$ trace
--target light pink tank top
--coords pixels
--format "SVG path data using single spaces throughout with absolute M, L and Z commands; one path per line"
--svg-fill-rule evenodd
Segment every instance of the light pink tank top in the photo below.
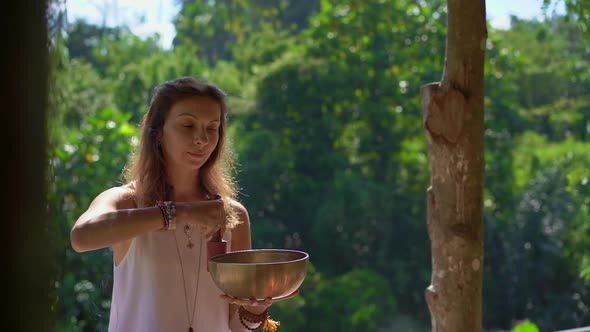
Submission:
M 229 304 L 220 298 L 221 292 L 216 286 L 206 268 L 207 260 L 206 241 L 201 238 L 197 228 L 192 231 L 192 241 L 194 246 L 191 250 L 187 246 L 188 240 L 180 225 L 175 231 L 160 231 L 152 232 L 136 237 L 132 242 L 125 257 L 114 269 L 112 300 L 108 332 L 188 332 L 190 315 L 194 314 L 192 326 L 195 332 L 230 332 L 228 320 Z M 186 299 L 180 262 L 178 251 L 183 265 L 186 294 Z M 231 241 L 231 232 L 227 231 L 224 238 L 230 245 Z M 197 279 L 199 283 L 196 304 L 194 300 L 197 289 Z

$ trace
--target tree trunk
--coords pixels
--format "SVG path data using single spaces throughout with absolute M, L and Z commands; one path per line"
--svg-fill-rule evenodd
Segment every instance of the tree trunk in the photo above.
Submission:
M 485 169 L 484 154 L 484 64 L 487 35 L 485 15 L 485 0 L 448 0 L 448 30 L 445 65 L 442 82 L 427 84 L 421 88 L 424 123 L 427 138 L 431 177 L 431 184 L 427 192 L 427 222 L 432 251 L 432 268 L 431 285 L 427 288 L 425 295 L 431 315 L 432 332 L 481 332 L 482 324 L 483 220 L 483 194 Z
M 38 0 L 5 1 L 0 21 L 4 31 L 2 42 L 4 46 L 1 61 L 3 85 L 1 92 L 0 106 L 4 113 L 2 129 L 2 158 L 5 170 L 2 176 L 2 190 L 8 195 L 2 199 L 2 242 L 5 247 L 3 257 L 4 301 L 7 307 L 2 325 L 6 331 L 52 331 L 54 326 L 50 308 L 53 287 L 51 273 L 55 258 L 49 234 L 49 224 L 46 212 L 46 115 L 48 91 L 48 52 L 46 16 L 46 1 Z

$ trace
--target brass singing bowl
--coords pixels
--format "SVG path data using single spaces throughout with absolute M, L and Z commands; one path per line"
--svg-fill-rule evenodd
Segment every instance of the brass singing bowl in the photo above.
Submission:
M 308 254 L 301 251 L 282 249 L 254 249 L 232 252 L 215 256 L 210 259 L 210 273 L 216 286 L 227 295 L 243 299 L 256 299 L 261 300 L 267 298 L 278 299 L 289 295 L 300 287 L 306 275 L 309 258 Z

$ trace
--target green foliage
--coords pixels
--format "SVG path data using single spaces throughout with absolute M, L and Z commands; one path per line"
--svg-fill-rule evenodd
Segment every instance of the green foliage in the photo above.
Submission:
M 110 187 L 120 185 L 117 176 L 121 171 L 133 146 L 137 142 L 135 136 L 136 128 L 128 123 L 129 115 L 116 112 L 109 107 L 83 118 L 79 128 L 68 128 L 64 133 L 64 143 L 55 147 L 51 155 L 51 173 L 53 181 L 50 185 L 48 201 L 53 221 L 57 224 L 59 235 L 56 245 L 58 252 L 58 261 L 56 281 L 57 295 L 56 312 L 60 320 L 61 329 L 79 331 L 90 328 L 102 331 L 106 330 L 110 305 L 112 274 L 112 255 L 110 250 L 103 250 L 82 254 L 74 253 L 69 244 L 69 232 L 77 217 L 83 213 L 96 195 Z
M 495 285 L 485 284 L 484 291 L 491 298 L 490 319 L 494 319 L 498 309 L 492 303 L 496 303 L 503 308 L 509 308 L 512 318 L 531 317 L 542 327 L 555 329 L 560 326 L 567 326 L 573 321 L 580 325 L 587 319 L 586 304 L 581 300 L 589 291 L 588 283 L 578 277 L 587 266 L 586 248 L 590 245 L 588 238 L 588 190 L 583 179 L 589 175 L 587 166 L 590 162 L 590 144 L 569 140 L 558 143 L 547 143 L 543 136 L 527 132 L 518 140 L 515 152 L 514 173 L 518 181 L 515 185 L 515 192 L 522 193 L 515 197 L 516 207 L 514 217 L 510 224 L 500 226 L 495 218 L 488 218 L 487 232 L 494 234 L 486 238 L 490 250 L 488 250 L 487 275 L 490 281 L 496 280 Z M 559 308 L 544 305 L 553 302 L 560 303 Z M 543 288 L 543 293 L 534 291 Z
M 104 44 L 109 41 L 117 41 L 121 39 L 123 35 L 129 36 L 129 30 L 122 27 L 101 27 L 88 23 L 83 20 L 77 20 L 68 27 L 66 32 L 67 48 L 67 52 L 70 59 L 84 59 L 91 64 L 96 69 L 103 73 L 105 72 L 104 63 L 104 59 L 105 51 Z M 102 61 L 99 57 L 103 57 Z
M 96 71 L 94 67 L 83 59 L 73 59 L 64 65 L 63 69 L 56 72 L 55 90 L 52 95 L 52 110 L 58 119 L 52 119 L 58 123 L 63 123 L 65 128 L 79 127 L 84 120 L 98 110 L 108 107 L 114 104 L 114 99 L 113 92 L 109 84 L 101 79 L 100 74 Z
M 340 331 L 344 332 L 361 330 L 374 331 L 389 317 L 396 312 L 396 304 L 387 281 L 384 277 L 370 270 L 354 270 L 332 279 L 328 279 L 320 277 L 308 297 L 308 329 L 316 331 Z M 331 299 L 331 305 L 325 305 L 325 299 Z
M 115 92 L 115 102 L 121 111 L 132 114 L 131 121 L 134 123 L 138 123 L 146 112 L 154 87 L 163 82 L 177 77 L 190 75 L 197 76 L 203 76 L 206 67 L 196 58 L 190 55 L 190 49 L 182 48 L 172 51 L 164 51 L 160 50 L 137 60 L 123 63 L 120 65 L 114 64 L 109 66 L 113 72 L 117 71 L 117 75 L 113 75 L 113 89 Z M 137 91 L 137 93 L 130 95 L 127 91 Z
M 517 325 L 512 331 L 513 332 L 538 332 L 540 331 L 538 327 L 533 323 L 529 321 L 525 321 Z
M 499 32 L 505 42 L 509 42 L 512 46 L 503 48 L 502 52 L 508 54 L 516 54 L 522 64 L 511 78 L 519 85 L 518 99 L 521 107 L 518 111 L 521 127 L 546 134 L 553 140 L 560 140 L 571 136 L 584 140 L 587 136 L 587 126 L 590 122 L 590 110 L 586 97 L 590 87 L 590 49 L 581 45 L 587 44 L 580 31 L 557 16 L 546 23 L 513 19 L 512 29 Z
M 309 0 L 305 1 L 293 0 L 218 0 L 214 2 L 200 1 L 181 1 L 181 9 L 174 21 L 177 34 L 174 40 L 174 46 L 198 44 L 197 54 L 207 60 L 212 65 L 219 60 L 233 60 L 232 55 L 242 53 L 242 42 L 248 43 L 257 39 L 250 39 L 261 31 L 299 31 L 307 26 L 308 17 L 319 10 L 319 0 Z
M 585 0 L 543 0 L 544 7 L 546 11 L 550 10 L 555 7 L 559 2 L 565 4 L 567 15 L 568 20 L 573 20 L 579 25 L 581 30 L 586 32 L 590 37 L 590 27 L 587 22 L 590 22 L 590 3 Z
M 589 113 L 585 91 L 588 91 L 587 52 L 579 30 L 564 22 L 562 18 L 554 18 L 544 23 L 514 19 L 511 30 L 492 32 L 488 46 L 489 63 L 486 67 L 486 128 L 486 270 L 484 286 L 485 309 L 484 322 L 488 325 L 495 321 L 508 321 L 528 317 L 534 318 L 543 330 L 571 326 L 573 321 L 580 325 L 588 319 L 585 309 L 587 305 L 582 299 L 588 292 L 589 284 L 578 277 L 584 275 L 588 260 L 582 248 L 586 245 L 588 217 L 588 203 L 584 195 L 586 187 L 581 184 L 587 172 Z M 573 195 L 569 178 L 574 178 L 580 195 Z M 563 303 L 559 310 L 545 304 L 551 302 Z M 533 289 L 545 289 L 543 293 L 535 293 Z M 551 234 L 546 233 L 547 229 L 554 229 Z
M 378 3 L 361 11 L 352 10 L 361 2 L 344 0 L 335 9 L 325 5 L 306 32 L 306 48 L 287 53 L 270 65 L 268 71 L 259 72 L 256 103 L 250 112 L 242 116 L 236 135 L 243 143 L 236 146 L 242 166 L 241 184 L 246 195 L 244 201 L 259 224 L 254 226 L 255 244 L 303 248 L 311 253 L 317 265 L 328 275 L 337 275 L 355 268 L 372 268 L 380 274 L 392 276 L 390 283 L 395 297 L 406 296 L 407 300 L 399 306 L 426 319 L 427 315 L 423 300 L 423 286 L 429 280 L 428 261 L 428 248 L 421 197 L 428 180 L 418 92 L 421 83 L 437 79 L 435 73 L 440 72 L 440 59 L 431 55 L 442 51 L 444 40 L 444 12 L 441 5 L 404 8 L 393 1 Z M 409 12 L 407 16 L 390 16 L 391 11 Z M 410 259 L 400 259 L 401 251 L 409 255 Z M 360 32 L 368 37 L 363 41 L 357 38 Z M 412 29 L 419 29 L 423 33 L 417 37 Z M 403 234 L 416 234 L 411 239 Z M 410 149 L 402 152 L 402 144 Z

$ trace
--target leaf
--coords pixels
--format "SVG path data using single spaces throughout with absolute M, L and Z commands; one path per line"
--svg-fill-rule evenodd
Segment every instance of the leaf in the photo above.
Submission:
M 524 322 L 518 325 L 514 328 L 512 332 L 540 332 L 539 328 L 533 323 L 527 320 L 527 321 Z

